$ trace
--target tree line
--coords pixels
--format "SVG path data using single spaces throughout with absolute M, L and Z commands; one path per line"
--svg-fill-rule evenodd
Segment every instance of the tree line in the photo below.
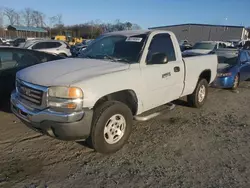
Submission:
M 71 26 L 57 25 L 53 28 L 51 30 L 51 35 L 53 36 L 57 34 L 61 34 L 66 35 L 66 33 L 74 37 L 93 38 L 97 37 L 98 36 L 103 33 L 115 31 L 128 30 L 137 30 L 142 28 L 138 25 L 130 22 L 122 22 L 119 20 L 117 20 L 113 23 L 102 23 L 99 21 L 93 21 L 82 24 L 72 25 Z
M 48 36 L 63 35 L 69 35 L 75 37 L 94 38 L 103 33 L 108 32 L 125 30 L 140 29 L 140 26 L 137 24 L 129 22 L 121 22 L 120 20 L 116 20 L 112 23 L 103 23 L 99 20 L 91 21 L 84 23 L 73 25 L 64 25 L 63 20 L 62 14 L 58 14 L 50 17 L 48 17 L 42 12 L 30 8 L 26 8 L 20 11 L 10 8 L 6 7 L 1 9 L 0 10 L 0 28 L 9 25 L 14 25 L 32 27 L 41 27 L 47 29 L 48 33 Z

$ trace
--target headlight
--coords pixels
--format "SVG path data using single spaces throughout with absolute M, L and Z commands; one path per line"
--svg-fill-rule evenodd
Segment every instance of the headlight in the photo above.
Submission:
M 48 92 L 50 97 L 64 98 L 68 99 L 72 99 L 83 98 L 83 93 L 81 89 L 76 87 L 50 87 Z
M 83 106 L 83 93 L 81 89 L 76 87 L 50 87 L 48 91 L 49 98 L 48 99 L 48 104 L 53 110 L 58 111 L 66 111 L 64 110 L 74 111 L 81 110 Z
M 219 73 L 218 72 L 217 77 L 227 77 L 232 75 L 232 73 L 230 72 L 226 73 Z

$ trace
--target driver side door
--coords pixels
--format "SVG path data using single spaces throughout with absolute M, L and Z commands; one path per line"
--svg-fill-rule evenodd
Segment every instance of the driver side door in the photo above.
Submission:
M 170 35 L 166 33 L 162 33 L 154 35 L 149 46 L 145 64 L 144 66 L 141 66 L 141 70 L 147 93 L 145 101 L 143 105 L 146 110 L 148 110 L 164 104 L 179 98 L 182 92 L 184 83 L 183 84 L 184 78 L 184 65 L 182 59 L 178 59 L 176 56 L 175 49 Z M 153 64 L 149 63 L 153 55 L 158 53 L 162 53 L 167 56 L 168 62 L 164 64 L 157 63 Z

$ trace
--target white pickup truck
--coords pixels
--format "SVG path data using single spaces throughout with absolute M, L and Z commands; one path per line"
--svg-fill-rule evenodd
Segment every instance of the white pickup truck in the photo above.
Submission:
M 149 110 L 168 103 L 186 95 L 190 105 L 194 107 L 201 107 L 204 103 L 208 93 L 208 84 L 215 79 L 217 72 L 217 55 L 212 55 L 184 58 L 183 60 L 177 39 L 173 33 L 166 31 L 124 31 L 108 33 L 97 38 L 85 51 L 82 58 L 71 58 L 40 64 L 24 69 L 16 74 L 16 91 L 12 93 L 11 100 L 12 111 L 18 117 L 29 127 L 44 134 L 63 140 L 87 140 L 96 151 L 103 153 L 111 153 L 120 149 L 128 139 L 132 130 L 133 120 L 147 120 L 156 115 L 152 114 L 144 114 Z

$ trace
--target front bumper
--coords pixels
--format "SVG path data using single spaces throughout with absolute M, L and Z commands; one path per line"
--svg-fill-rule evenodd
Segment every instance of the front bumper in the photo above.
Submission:
M 34 130 L 53 137 L 63 140 L 77 140 L 86 139 L 90 133 L 92 120 L 93 112 L 92 110 L 85 109 L 84 111 L 68 113 L 64 112 L 56 112 L 49 109 L 39 110 L 30 107 L 26 105 L 21 101 L 16 93 L 11 93 L 11 109 L 14 114 L 26 125 L 30 128 Z
M 232 88 L 233 86 L 234 81 L 234 77 L 232 76 L 228 76 L 230 77 L 217 77 L 213 83 L 211 85 L 212 87 L 221 88 Z

